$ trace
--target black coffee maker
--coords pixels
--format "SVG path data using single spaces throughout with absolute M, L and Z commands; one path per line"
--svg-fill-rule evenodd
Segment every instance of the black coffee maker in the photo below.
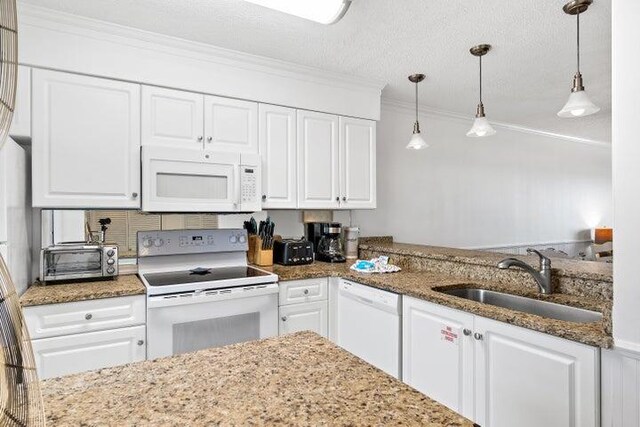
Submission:
M 341 234 L 342 230 L 340 223 L 327 223 L 311 222 L 305 224 L 305 238 L 309 241 L 313 242 L 316 260 L 325 262 L 338 263 L 346 262 Z

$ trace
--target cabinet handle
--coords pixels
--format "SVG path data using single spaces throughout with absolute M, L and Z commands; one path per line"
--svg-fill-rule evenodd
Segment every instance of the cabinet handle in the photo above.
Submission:
M 137 343 L 138 346 L 140 346 L 144 345 L 144 340 L 138 340 Z
M 309 290 L 308 289 L 304 289 L 303 293 L 306 295 L 310 294 L 309 293 Z
M 336 201 L 339 202 L 340 200 L 340 198 L 338 197 L 336 197 Z
M 476 333 L 478 332 L 474 333 L 474 338 L 477 340 L 481 340 L 483 339 L 483 335 L 480 333 Z
M 346 202 L 347 200 L 346 196 L 343 196 L 342 199 L 342 201 Z
M 463 334 L 466 336 L 470 336 L 472 332 L 470 329 L 465 329 L 467 328 L 463 329 Z
M 138 197 L 138 193 L 137 192 L 133 192 L 132 194 L 132 198 L 136 199 Z
M 283 322 L 286 321 L 287 321 L 287 316 L 282 316 L 281 319 Z
M 262 200 L 265 201 L 266 201 L 267 197 L 267 196 L 263 194 L 262 196 Z
M 198 136 L 197 139 L 199 142 L 203 141 L 203 136 Z
M 92 318 L 92 314 L 89 313 L 85 315 L 85 319 L 87 320 L 91 320 Z
M 210 143 L 212 142 L 212 136 L 208 136 L 207 138 L 207 142 Z

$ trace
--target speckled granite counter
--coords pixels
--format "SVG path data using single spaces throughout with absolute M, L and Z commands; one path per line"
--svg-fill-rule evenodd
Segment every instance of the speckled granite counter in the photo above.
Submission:
M 446 274 L 423 271 L 405 271 L 387 274 L 372 274 L 358 273 L 350 270 L 348 264 L 329 264 L 317 262 L 306 266 L 274 266 L 271 270 L 278 275 L 281 281 L 323 277 L 340 277 L 393 292 L 418 298 L 504 322 L 590 345 L 608 348 L 612 347 L 611 326 L 611 302 L 600 299 L 562 294 L 541 295 L 533 289 L 527 287 L 481 280 L 472 280 Z M 468 287 L 476 287 L 504 292 L 602 312 L 603 320 L 596 323 L 577 323 L 546 318 L 447 295 L 436 290 L 447 287 L 451 288 Z
M 291 335 L 218 348 L 43 381 L 42 387 L 48 425 L 311 425 L 315 426 L 364 425 L 474 426 L 468 420 L 313 333 L 304 332 Z
M 70 302 L 116 297 L 145 294 L 146 290 L 144 285 L 136 275 L 121 275 L 114 279 L 95 281 L 86 281 L 74 283 L 56 284 L 45 286 L 38 282 L 29 287 L 21 297 L 20 302 L 23 307 L 29 306 Z

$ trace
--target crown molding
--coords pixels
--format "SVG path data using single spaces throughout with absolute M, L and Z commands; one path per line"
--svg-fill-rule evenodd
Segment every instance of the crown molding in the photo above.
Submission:
M 563 140 L 569 142 L 584 144 L 609 149 L 612 147 L 610 142 L 602 141 L 551 132 L 510 123 L 502 122 L 497 122 L 492 120 L 491 125 L 495 128 L 508 130 Z M 472 122 L 473 116 L 437 109 L 423 105 L 419 105 L 419 112 L 425 115 L 434 117 L 450 119 L 456 121 Z M 382 109 L 405 113 L 409 112 L 415 114 L 415 104 L 410 102 L 394 99 L 382 97 Z
M 80 36 L 101 39 L 107 36 L 119 38 L 121 43 L 138 47 L 149 48 L 149 44 L 161 46 L 164 52 L 169 52 L 176 55 L 200 59 L 204 56 L 208 61 L 219 63 L 253 71 L 258 71 L 283 77 L 350 89 L 350 90 L 377 91 L 381 92 L 386 85 L 385 81 L 354 76 L 242 52 L 223 48 L 204 43 L 161 34 L 87 17 L 29 4 L 18 0 L 18 13 L 19 25 L 23 24 L 60 31 Z

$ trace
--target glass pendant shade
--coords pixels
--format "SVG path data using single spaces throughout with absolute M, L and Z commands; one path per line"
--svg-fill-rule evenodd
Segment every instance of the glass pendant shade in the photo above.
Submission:
M 485 117 L 476 117 L 473 123 L 472 127 L 466 134 L 466 136 L 471 137 L 482 137 L 494 135 L 496 132 L 489 122 Z
M 420 132 L 413 134 L 409 142 L 406 147 L 408 149 L 419 150 L 428 148 L 429 146 L 422 137 Z
M 563 108 L 557 114 L 559 117 L 566 118 L 580 117 L 590 115 L 598 112 L 601 109 L 591 101 L 584 90 L 580 90 L 571 93 L 567 102 Z

